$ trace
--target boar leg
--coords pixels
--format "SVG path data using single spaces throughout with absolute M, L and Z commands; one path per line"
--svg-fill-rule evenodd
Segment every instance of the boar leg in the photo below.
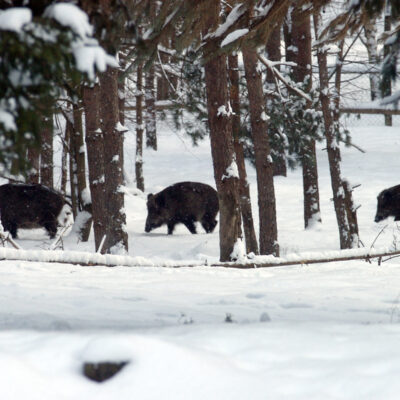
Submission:
M 6 221 L 2 221 L 2 223 L 4 230 L 9 232 L 11 235 L 13 239 L 17 238 L 17 225 L 14 223 L 4 220 Z
M 57 230 L 57 223 L 54 221 L 46 221 L 43 226 L 46 230 L 48 233 L 50 238 L 52 239 L 56 236 Z
M 173 222 L 168 222 L 167 226 L 168 228 L 168 235 L 172 235 L 175 227 L 175 224 L 177 223 Z
M 194 219 L 190 218 L 183 220 L 182 222 L 192 234 L 196 234 L 197 233 L 195 224 L 194 223 Z
M 213 232 L 214 229 L 217 224 L 217 222 L 215 219 L 211 218 L 207 215 L 205 215 L 202 220 L 201 223 L 206 232 L 209 233 Z

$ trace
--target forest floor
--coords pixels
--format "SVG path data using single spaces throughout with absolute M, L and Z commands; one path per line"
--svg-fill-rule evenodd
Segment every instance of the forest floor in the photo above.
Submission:
M 178 226 L 174 235 L 167 235 L 166 225 L 150 233 L 144 233 L 147 194 L 158 192 L 172 183 L 188 180 L 214 184 L 210 149 L 208 140 L 193 148 L 190 140 L 166 121 L 159 124 L 159 151 L 146 150 L 144 156 L 145 193 L 137 192 L 134 181 L 135 134 L 126 135 L 125 166 L 127 177 L 126 212 L 129 238 L 129 254 L 152 262 L 155 267 L 84 267 L 68 264 L 1 260 L 0 265 L 0 381 L 1 399 L 141 399 L 201 400 L 268 399 L 397 399 L 400 388 L 400 258 L 395 258 L 382 263 L 355 261 L 261 269 L 237 270 L 203 266 L 192 268 L 164 268 L 156 265 L 168 263 L 214 262 L 218 260 L 218 226 L 214 233 L 191 235 L 184 226 Z M 361 239 L 365 247 L 398 249 L 400 245 L 400 226 L 391 218 L 378 224 L 374 223 L 377 196 L 381 190 L 400 183 L 400 147 L 399 124 L 389 129 L 364 117 L 349 124 L 353 142 L 366 152 L 361 152 L 354 147 L 342 148 L 343 174 L 353 185 L 361 184 L 354 192 Z M 275 177 L 279 243 L 282 256 L 312 252 L 323 255 L 340 247 L 333 205 L 325 144 L 317 145 L 322 223 L 304 231 L 301 169 L 289 171 L 288 177 Z M 82 364 L 90 361 L 128 361 L 127 365 L 113 378 L 100 385 L 82 376 Z M 17 242 L 23 249 L 31 251 L 49 248 L 51 244 L 43 231 L 21 231 Z M 94 252 L 93 238 L 87 243 L 78 243 L 75 235 L 71 232 L 64 240 L 65 252 L 77 251 Z M 255 170 L 248 164 L 248 169 L 255 220 L 257 207 Z

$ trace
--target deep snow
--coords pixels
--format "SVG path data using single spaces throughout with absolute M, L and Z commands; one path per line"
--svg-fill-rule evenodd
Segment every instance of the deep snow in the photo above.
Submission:
M 383 263 L 358 261 L 249 270 L 234 270 L 202 266 L 193 268 L 131 267 L 84 267 L 55 263 L 0 260 L 0 386 L 2 399 L 194 399 L 397 399 L 400 386 L 398 378 L 400 367 L 400 260 L 394 259 Z M 126 204 L 130 254 L 159 264 L 171 261 L 215 262 L 218 258 L 218 233 L 192 235 L 181 225 L 168 237 L 166 225 L 148 234 L 144 233 L 147 193 L 156 192 L 173 183 L 185 180 L 199 181 L 214 185 L 209 146 L 207 140 L 194 149 L 182 132 L 175 132 L 167 121 L 159 125 L 159 152 L 146 150 L 144 155 L 145 195 L 134 189 L 134 133 L 126 135 L 126 170 L 128 177 Z M 361 205 L 358 214 L 361 239 L 366 247 L 397 247 L 399 242 L 399 228 L 392 219 L 378 224 L 373 223 L 377 195 L 382 189 L 399 184 L 399 126 L 391 128 L 371 124 L 370 118 L 350 123 L 353 141 L 367 152 L 363 154 L 353 147 L 343 149 L 343 175 L 354 184 L 362 184 L 354 193 L 356 203 Z M 322 254 L 339 248 L 326 155 L 322 142 L 318 147 L 322 224 L 307 231 L 303 230 L 301 170 L 290 171 L 287 178 L 275 177 L 277 201 L 279 241 L 282 255 L 314 251 Z M 83 361 L 130 361 L 116 377 L 102 384 L 93 383 L 81 375 Z M 43 231 L 22 231 L 17 243 L 25 250 L 39 250 L 49 248 L 51 244 Z M 64 241 L 65 250 L 93 251 L 93 242 L 81 244 L 72 233 Z M 255 171 L 249 166 L 248 170 L 255 213 L 256 199 Z

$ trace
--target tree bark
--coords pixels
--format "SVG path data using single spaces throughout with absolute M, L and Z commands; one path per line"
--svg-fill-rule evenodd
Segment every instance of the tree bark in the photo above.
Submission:
M 281 53 L 281 27 L 280 25 L 274 29 L 269 37 L 266 47 L 266 56 L 269 60 L 274 61 L 280 61 L 282 56 Z M 274 176 L 287 176 L 287 171 L 285 150 L 282 152 L 273 152 L 273 172 Z M 266 81 L 267 86 L 270 90 L 274 90 L 275 86 L 275 79 L 273 74 L 271 70 L 267 68 Z M 275 67 L 280 70 L 279 64 Z M 267 109 L 268 107 L 268 95 L 267 97 Z M 275 132 L 275 133 L 279 135 L 279 132 Z
M 105 192 L 104 161 L 104 140 L 103 133 L 100 126 L 100 88 L 97 84 L 92 88 L 85 86 L 83 90 L 83 101 L 85 113 L 85 138 L 87 151 L 89 183 L 92 205 L 93 226 L 95 242 L 95 250 L 98 251 L 101 242 L 106 232 L 106 223 L 105 216 L 107 213 L 105 206 Z
M 43 122 L 43 127 L 41 139 L 40 167 L 40 183 L 52 189 L 54 185 L 53 176 L 53 171 L 54 167 L 53 158 L 53 115 L 51 114 L 44 117 Z
M 61 168 L 61 184 L 60 191 L 65 197 L 66 193 L 68 178 L 68 170 L 67 166 L 68 164 L 69 144 L 68 146 L 69 141 L 69 137 L 67 136 L 69 133 L 67 129 L 65 129 L 63 137 L 61 133 L 62 147 Z
M 390 96 L 392 93 L 391 77 L 383 75 L 381 83 L 381 93 L 382 97 Z M 384 32 L 390 32 L 391 28 L 391 10 L 390 5 L 388 2 L 386 5 L 384 20 Z M 392 126 L 393 122 L 393 119 L 391 115 L 385 115 L 385 126 Z M 384 47 L 384 59 L 390 55 L 390 46 L 386 45 Z
M 27 155 L 31 168 L 28 174 L 27 181 L 27 183 L 34 184 L 38 184 L 39 182 L 40 160 L 40 151 L 38 148 L 32 147 L 28 149 Z
M 275 256 L 279 256 L 279 246 L 277 240 L 277 228 L 276 213 L 275 194 L 273 178 L 273 166 L 269 143 L 267 118 L 262 87 L 262 79 L 260 70 L 257 67 L 257 55 L 256 50 L 250 49 L 242 50 L 249 100 L 251 129 L 254 145 L 256 171 L 257 175 L 258 201 L 259 213 L 260 235 L 259 239 L 260 247 L 260 254 L 271 254 Z
M 157 151 L 157 142 L 156 119 L 155 96 L 154 80 L 155 76 L 154 66 L 151 66 L 145 73 L 145 104 L 146 108 L 145 117 L 146 141 L 146 146 L 151 148 Z
M 349 222 L 346 209 L 346 192 L 341 175 L 341 169 L 340 167 L 341 157 L 339 145 L 336 140 L 334 119 L 332 110 L 335 106 L 331 101 L 329 91 L 329 79 L 327 63 L 327 50 L 322 47 L 318 47 L 317 52 L 318 65 L 319 69 L 320 89 L 320 99 L 324 122 L 331 181 L 335 211 L 338 225 L 340 242 L 340 248 L 345 249 L 358 246 L 358 240 L 355 244 L 353 238 L 350 232 Z M 319 15 L 314 13 L 314 27 L 316 37 L 319 37 Z
M 232 126 L 234 145 L 239 174 L 239 190 L 240 206 L 247 253 L 253 252 L 254 254 L 258 254 L 258 245 L 254 225 L 252 210 L 251 206 L 250 189 L 246 171 L 244 156 L 243 145 L 240 139 L 240 129 L 241 125 L 240 118 L 239 80 L 238 55 L 236 54 L 228 56 L 230 90 L 230 100 L 233 112 L 232 121 Z
M 146 141 L 146 146 L 151 148 L 157 151 L 157 139 L 156 116 L 156 111 L 155 102 L 156 98 L 155 83 L 155 68 L 153 63 L 145 73 L 145 104 L 146 108 L 145 117 Z M 156 14 L 156 6 L 155 1 L 151 1 L 150 4 L 149 15 L 151 19 L 155 18 Z
M 77 233 L 79 238 L 82 242 L 87 242 L 89 237 L 92 223 L 91 198 L 90 197 L 86 182 L 86 161 L 84 143 L 83 123 L 82 118 L 83 109 L 81 104 L 73 104 L 73 124 L 74 128 L 71 143 L 73 147 L 73 151 L 72 153 L 75 159 L 76 170 L 75 170 L 78 207 L 78 214 L 75 223 L 79 224 Z
M 310 19 L 309 15 L 305 15 L 298 10 L 294 8 L 291 14 L 291 43 L 294 60 L 297 64 L 293 72 L 293 80 L 304 85 L 303 90 L 309 92 L 312 85 L 312 74 L 311 67 L 312 63 L 311 50 L 311 32 Z M 317 222 L 321 222 L 319 195 L 318 176 L 315 140 L 311 138 L 301 150 L 303 179 L 304 211 L 304 223 L 306 228 Z M 306 107 L 308 108 L 312 107 L 310 103 Z
M 142 65 L 138 65 L 137 70 L 136 102 L 136 148 L 135 165 L 136 185 L 138 189 L 144 192 L 145 188 L 144 184 L 143 167 L 143 106 L 143 74 Z
M 369 67 L 375 67 L 379 64 L 379 59 L 377 45 L 377 38 L 376 20 L 372 20 L 374 21 L 367 22 L 364 26 L 365 41 L 364 44 L 367 50 L 368 56 Z M 379 77 L 375 70 L 369 73 L 370 87 L 371 99 L 372 101 L 379 98 Z
M 75 152 L 74 138 L 74 134 L 73 117 L 71 113 L 66 116 L 66 128 L 67 132 L 66 136 L 67 136 L 69 140 L 68 145 L 69 143 L 69 149 L 70 153 L 69 162 L 70 187 L 71 200 L 73 216 L 75 221 L 79 211 L 79 204 L 77 192 L 77 181 L 76 172 L 77 170 Z
M 220 223 L 219 235 L 220 243 L 220 261 L 226 261 L 231 260 L 236 245 L 241 238 L 240 222 L 240 209 L 238 188 L 239 184 L 238 176 L 235 172 L 237 168 L 235 157 L 232 134 L 232 126 L 227 83 L 227 68 L 225 55 L 216 55 L 219 48 L 218 44 L 213 39 L 209 39 L 204 45 L 205 75 L 207 98 L 208 118 L 210 133 L 211 148 L 214 171 L 214 176 L 218 193 L 220 213 L 219 219 Z M 207 24 L 209 31 L 213 31 L 219 26 L 220 1 L 217 0 L 211 4 Z
M 100 74 L 101 101 L 100 104 L 100 115 L 103 123 L 104 143 L 104 161 L 105 183 L 105 203 L 107 207 L 106 230 L 106 240 L 103 250 L 105 253 L 120 254 L 128 252 L 128 236 L 126 230 L 126 218 L 124 206 L 124 194 L 122 190 L 123 182 L 122 153 L 121 155 L 123 136 L 117 128 L 119 120 L 118 103 L 118 71 L 113 68 L 108 68 L 106 72 Z

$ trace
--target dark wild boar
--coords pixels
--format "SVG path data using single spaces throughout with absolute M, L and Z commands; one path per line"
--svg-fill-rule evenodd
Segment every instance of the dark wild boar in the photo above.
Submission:
M 0 186 L 0 206 L 1 222 L 5 231 L 9 231 L 14 239 L 17 237 L 17 232 L 19 228 L 29 229 L 42 227 L 46 229 L 51 239 L 54 238 L 57 232 L 57 227 L 62 224 L 67 222 L 71 213 L 64 209 L 66 202 L 62 195 L 55 191 L 39 184 L 18 184 L 8 183 Z
M 144 231 L 148 232 L 167 223 L 168 230 L 168 234 L 172 234 L 176 224 L 181 223 L 185 225 L 192 234 L 198 233 L 196 231 L 195 221 L 199 221 L 207 233 L 212 232 L 217 224 L 215 218 L 219 210 L 218 198 L 216 190 L 206 184 L 195 182 L 181 182 L 170 186 L 156 194 L 149 194 L 147 204 L 148 214 Z
M 377 212 L 375 218 L 375 222 L 379 222 L 385 219 L 390 216 L 394 216 L 396 221 L 400 221 L 400 185 L 398 185 L 384 190 L 378 195 L 377 200 L 378 201 L 377 208 Z

